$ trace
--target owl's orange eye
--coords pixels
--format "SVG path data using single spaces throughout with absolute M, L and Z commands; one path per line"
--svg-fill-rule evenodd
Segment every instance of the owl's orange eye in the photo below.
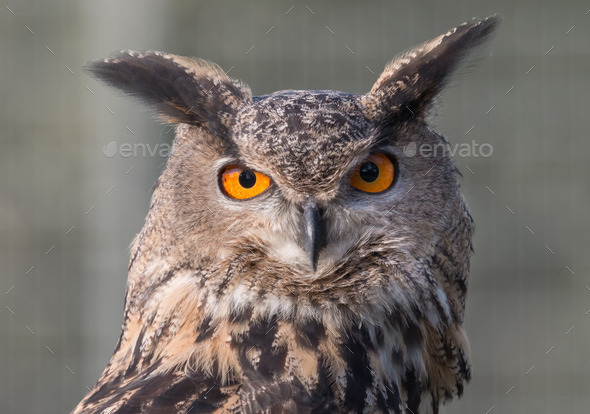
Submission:
M 221 175 L 221 184 L 225 193 L 232 198 L 240 200 L 248 199 L 256 196 L 265 191 L 270 186 L 270 178 L 262 173 L 248 169 L 235 165 L 230 165 L 225 168 Z
M 382 153 L 378 153 L 372 155 L 368 158 L 355 169 L 350 179 L 350 184 L 355 188 L 362 191 L 370 193 L 379 193 L 389 188 L 393 183 L 395 175 L 395 167 L 389 156 Z

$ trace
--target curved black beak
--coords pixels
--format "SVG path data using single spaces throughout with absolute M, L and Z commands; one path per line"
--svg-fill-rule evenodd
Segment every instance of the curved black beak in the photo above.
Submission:
M 302 223 L 302 244 L 308 256 L 310 264 L 315 273 L 320 250 L 324 247 L 325 241 L 324 232 L 324 228 L 320 210 L 315 202 L 309 201 L 304 205 L 304 209 Z

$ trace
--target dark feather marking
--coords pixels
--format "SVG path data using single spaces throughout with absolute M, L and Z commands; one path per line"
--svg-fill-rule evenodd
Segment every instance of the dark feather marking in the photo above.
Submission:
M 211 413 L 220 408 L 213 405 L 206 400 L 202 400 L 201 397 L 197 397 L 193 403 L 188 408 L 187 413 L 195 414 L 206 413 Z
M 432 410 L 432 414 L 438 414 L 439 412 L 439 407 L 440 403 L 438 398 L 436 395 L 436 393 L 433 393 L 432 396 L 431 406 Z
M 273 341 L 277 332 L 277 319 L 275 317 L 269 320 L 257 320 L 251 323 L 248 333 L 246 341 L 248 345 L 270 350 Z
M 241 386 L 239 392 L 242 397 L 243 405 L 246 408 L 243 412 L 250 413 L 257 413 L 272 409 L 274 407 L 281 407 L 289 402 L 292 396 L 291 385 L 287 383 L 260 378 L 260 380 L 249 381 Z
M 168 374 L 166 375 L 142 380 L 132 384 L 132 389 L 136 392 L 133 392 L 131 398 L 125 403 L 126 404 L 114 413 L 118 414 L 130 413 L 136 413 L 141 410 L 142 411 L 159 395 L 163 392 L 172 387 L 176 378 L 173 374 Z M 150 406 L 150 412 L 159 413 L 167 412 L 162 408 L 167 408 L 169 411 L 175 404 L 175 402 L 169 401 L 167 406 L 160 405 L 157 409 L 152 410 Z M 109 405 L 116 401 L 110 400 Z
M 379 347 L 383 347 L 384 343 L 384 333 L 382 328 L 378 326 L 376 327 L 375 328 L 375 335 L 377 343 L 375 344 Z
M 462 271 L 463 265 L 457 262 L 455 255 L 448 250 L 446 243 L 440 242 L 437 247 L 438 254 L 432 256 L 432 262 L 439 267 L 449 281 L 452 281 L 458 290 L 461 296 L 465 295 L 467 291 L 467 285 L 465 276 Z
M 407 392 L 407 399 L 406 404 L 408 409 L 413 413 L 417 413 L 420 405 L 422 390 L 422 385 L 414 370 L 410 369 L 406 370 L 404 375 L 402 378 L 402 384 L 404 388 Z
M 199 333 L 196 339 L 196 342 L 200 342 L 204 341 L 208 339 L 212 336 L 216 329 L 218 325 L 211 325 L 212 319 L 212 315 L 207 315 L 203 320 L 198 330 Z
M 403 355 L 400 349 L 392 349 L 391 354 L 391 358 L 393 365 L 399 367 L 403 367 L 404 365 L 404 360 Z
M 110 397 L 110 400 L 100 405 L 105 408 L 118 400 L 123 393 L 129 389 L 133 388 L 135 384 L 143 378 L 147 377 L 156 369 L 156 365 L 152 365 L 143 372 L 141 377 L 136 377 L 131 383 L 124 387 L 121 387 L 121 383 L 125 378 L 122 373 L 118 375 L 109 381 L 102 384 L 97 390 L 90 394 L 86 402 L 87 405 L 97 402 Z
M 371 336 L 368 329 L 365 325 L 363 325 L 360 330 L 360 334 L 361 342 L 363 343 L 367 350 L 375 350 L 376 345 L 371 338 Z M 380 328 L 376 327 L 372 327 L 375 332 L 376 333 Z M 381 339 L 383 340 L 383 338 L 381 335 Z
M 389 408 L 390 407 L 385 398 L 385 397 L 382 392 L 378 389 L 375 394 L 376 394 L 376 407 L 387 412 Z
M 387 402 L 389 408 L 393 408 L 395 414 L 402 414 L 402 404 L 400 390 L 396 380 L 395 379 L 391 379 L 392 382 L 385 384 L 386 388 Z
M 346 408 L 355 412 L 362 412 L 365 407 L 365 399 L 367 391 L 373 385 L 373 374 L 369 368 L 369 361 L 365 347 L 357 339 L 351 339 L 341 345 L 340 351 L 341 355 L 347 366 L 345 401 Z
M 261 352 L 258 370 L 263 376 L 267 377 L 282 373 L 285 367 L 285 362 L 288 350 L 285 345 L 278 348 L 273 345 L 274 340 L 277 333 L 277 319 L 273 318 L 269 321 L 256 321 L 251 326 L 245 341 L 246 346 L 255 346 L 262 350 Z
M 422 332 L 419 326 L 410 321 L 409 320 L 403 328 L 402 333 L 402 337 L 407 349 L 409 350 L 413 350 L 421 348 L 423 340 Z
M 121 375 L 114 380 L 106 384 L 109 392 L 103 397 L 109 397 L 109 399 L 100 406 L 104 408 L 103 409 L 108 407 L 120 400 L 122 395 L 125 395 L 126 393 L 140 389 L 147 384 L 146 380 L 156 368 L 156 365 L 152 365 L 140 374 L 142 376 L 135 376 L 126 386 L 121 386 L 121 382 L 126 378 Z M 156 377 L 161 380 L 162 380 L 162 377 Z M 153 381 L 156 378 L 152 378 Z
M 213 383 L 212 381 L 208 381 L 205 386 L 200 392 L 197 399 L 191 406 L 192 408 L 190 412 L 209 412 L 211 409 L 220 407 L 227 399 L 228 395 L 223 392 L 220 388 L 218 383 Z
M 130 261 L 128 265 L 128 272 L 132 267 L 140 251 L 140 248 L 136 248 L 131 257 Z M 143 241 L 139 240 L 139 244 L 141 244 L 141 242 Z M 145 237 L 143 235 L 139 237 Z
M 309 320 L 302 323 L 298 324 L 296 328 L 297 328 L 296 342 L 299 345 L 312 348 L 317 348 L 321 340 L 326 337 L 326 332 L 324 326 L 315 320 Z
M 318 380 L 316 388 L 314 389 L 312 397 L 316 404 L 310 406 L 314 407 L 311 413 L 334 413 L 336 410 L 333 392 L 330 386 L 332 380 L 330 377 L 326 363 L 323 357 L 320 357 L 318 364 Z
M 457 395 L 460 396 L 463 394 L 464 384 L 463 386 L 463 381 L 457 381 L 456 383 L 457 391 Z
M 141 346 L 143 339 L 145 333 L 146 327 L 143 327 L 140 332 L 136 341 L 133 353 L 133 358 L 130 365 L 125 372 L 124 376 L 127 377 L 135 373 L 136 373 L 137 367 L 142 358 Z
M 259 367 L 258 368 L 260 372 L 264 375 L 268 375 L 279 374 L 283 373 L 285 368 L 285 363 L 288 350 L 286 346 L 281 347 L 272 349 L 269 355 L 263 352 L 260 357 Z
M 176 383 L 155 398 L 150 407 L 154 409 L 161 408 L 166 408 L 170 409 L 180 401 L 185 401 L 192 395 L 197 395 L 202 396 L 203 393 L 207 391 L 203 382 L 198 382 L 188 377 Z M 210 404 L 214 402 L 218 404 L 223 400 L 219 398 L 215 399 L 215 393 L 212 389 L 208 394 Z M 215 408 L 212 404 L 210 408 Z
M 91 404 L 99 401 L 109 396 L 110 394 L 119 389 L 119 381 L 122 376 L 118 376 L 116 379 L 111 382 L 107 382 L 103 384 L 86 399 L 86 405 Z

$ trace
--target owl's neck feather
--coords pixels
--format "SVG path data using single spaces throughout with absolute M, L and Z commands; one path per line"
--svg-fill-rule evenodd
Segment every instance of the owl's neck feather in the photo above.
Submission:
M 215 275 L 189 267 L 171 267 L 160 262 L 132 270 L 126 305 L 126 316 L 119 344 L 99 383 L 137 375 L 149 371 L 152 377 L 182 370 L 194 377 L 216 378 L 220 386 L 243 383 L 261 375 L 269 380 L 297 381 L 307 394 L 330 393 L 345 406 L 349 398 L 365 398 L 366 402 L 385 401 L 408 404 L 416 410 L 423 404 L 435 406 L 434 402 L 460 392 L 463 380 L 441 355 L 441 337 L 451 337 L 446 351 L 463 353 L 467 347 L 462 329 L 442 318 L 437 312 L 417 313 L 394 285 L 388 290 L 379 289 L 370 305 L 321 303 L 305 297 L 264 295 L 241 282 L 224 287 L 224 295 L 218 295 L 219 283 L 212 283 Z

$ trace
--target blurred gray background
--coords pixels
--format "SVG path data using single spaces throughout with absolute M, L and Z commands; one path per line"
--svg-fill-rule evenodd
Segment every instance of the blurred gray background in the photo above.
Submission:
M 489 55 L 443 94 L 439 114 L 432 123 L 456 145 L 490 144 L 492 156 L 455 156 L 477 229 L 467 308 L 467 327 L 472 344 L 473 378 L 462 399 L 446 407 L 444 413 L 587 413 L 590 406 L 590 260 L 588 236 L 590 232 L 590 141 L 588 134 L 590 75 L 590 5 L 581 1 L 466 1 L 452 3 L 319 1 L 291 2 L 27 1 L 10 0 L 0 7 L 0 300 L 0 413 L 60 413 L 70 411 L 99 377 L 119 336 L 129 244 L 144 222 L 152 186 L 162 167 L 173 134 L 153 120 L 144 108 L 89 78 L 80 68 L 86 62 L 120 49 L 155 49 L 213 60 L 260 95 L 279 89 L 333 89 L 363 93 L 370 88 L 387 61 L 399 51 L 440 34 L 471 17 L 500 13 L 505 19 Z M 125 144 L 137 150 L 131 157 Z

